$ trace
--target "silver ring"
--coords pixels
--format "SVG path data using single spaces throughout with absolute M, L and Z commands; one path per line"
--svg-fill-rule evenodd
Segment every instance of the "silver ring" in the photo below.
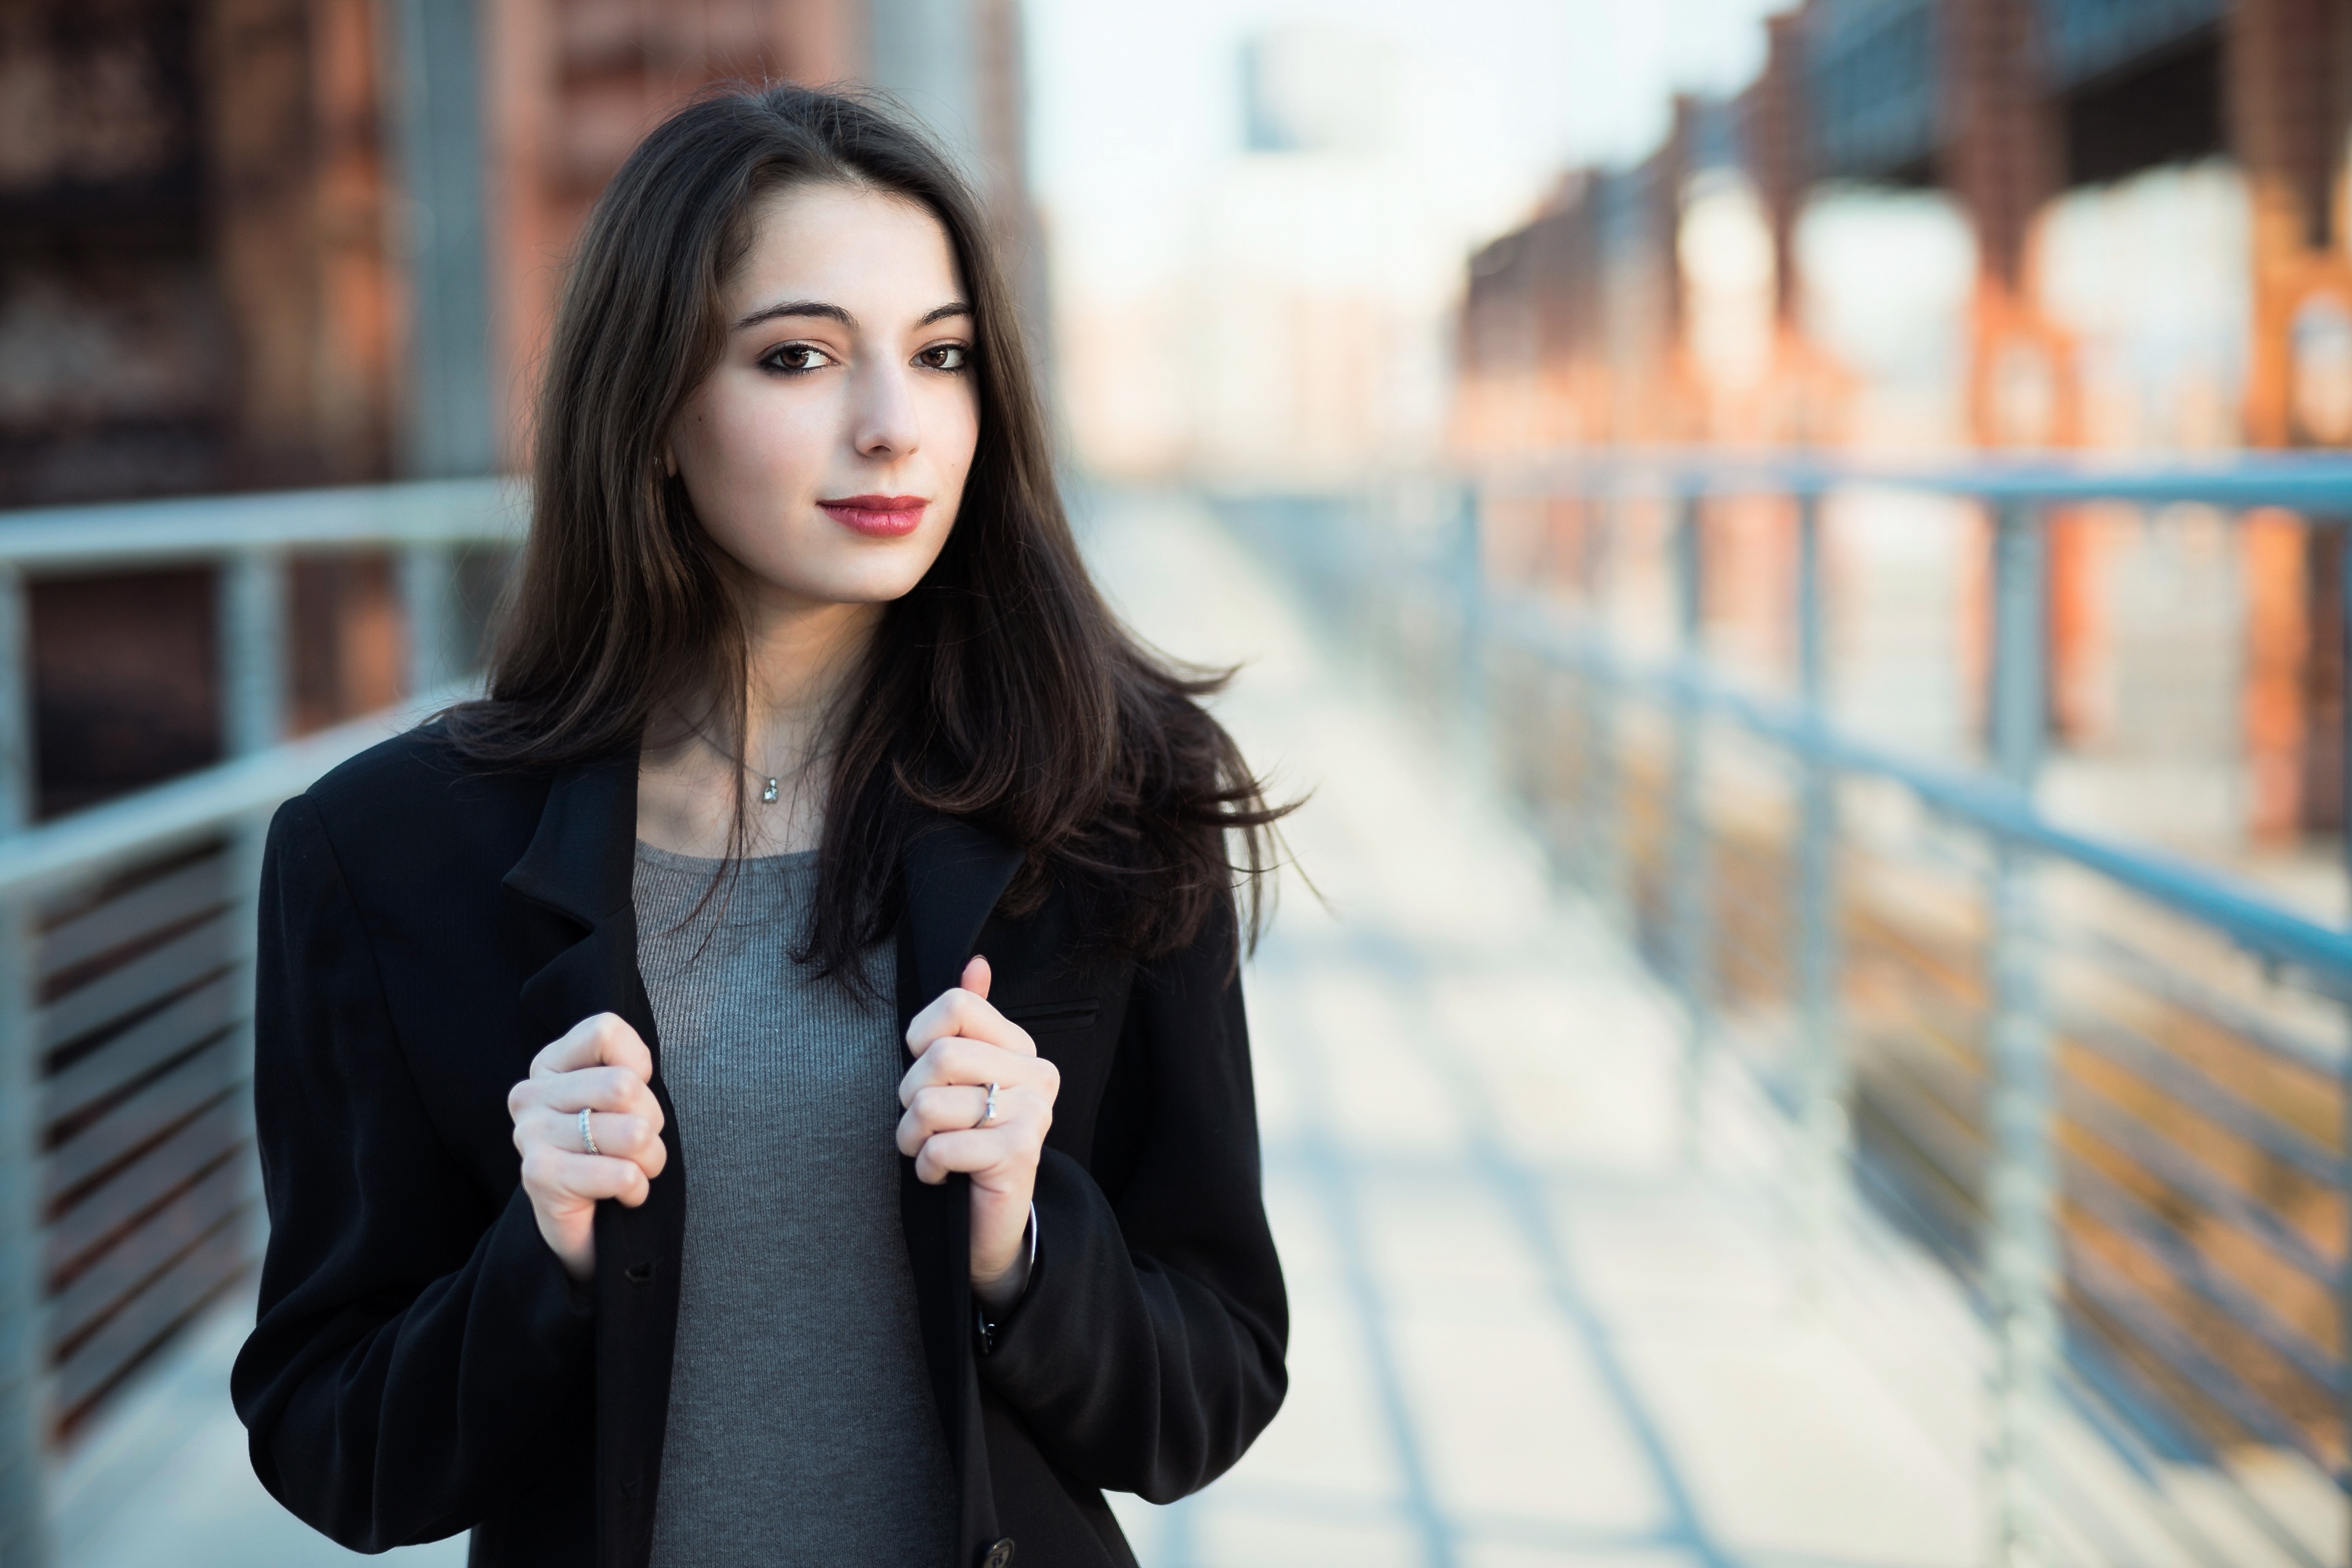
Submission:
M 585 1152 L 593 1156 L 602 1153 L 593 1135 L 590 1110 L 584 1108 L 578 1112 L 578 1124 L 581 1140 Z
M 976 1129 L 988 1127 L 995 1118 L 998 1084 L 992 1082 L 985 1086 L 986 1091 L 984 1104 L 980 1119 L 972 1125 Z

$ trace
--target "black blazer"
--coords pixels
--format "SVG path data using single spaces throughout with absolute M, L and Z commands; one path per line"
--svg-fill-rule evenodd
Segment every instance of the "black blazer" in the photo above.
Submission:
M 259 1479 L 290 1510 L 344 1545 L 369 1552 L 471 1530 L 474 1565 L 634 1568 L 648 1562 L 677 1308 L 685 1197 L 677 1121 L 659 1076 L 659 1044 L 635 961 L 634 754 L 540 773 L 469 771 L 428 728 L 365 752 L 279 809 L 270 830 L 260 906 L 254 1104 L 271 1230 L 257 1325 L 236 1363 L 232 1389 Z M 1063 1079 L 1035 1188 L 1041 1251 L 1026 1294 L 988 1351 L 977 1344 L 969 1284 L 965 1178 L 926 1187 L 903 1164 L 902 1213 L 929 1370 L 962 1499 L 953 1567 L 1132 1564 L 1100 1488 L 1171 1500 L 1230 1468 L 1276 1411 L 1286 1388 L 1286 1300 L 1263 1205 L 1252 1085 L 1229 903 L 1188 949 L 1154 963 L 1121 961 L 1084 945 L 1066 895 L 1018 920 L 993 912 L 1020 857 L 972 826 L 940 818 L 908 847 L 897 966 L 902 1025 L 981 951 L 994 969 L 992 1000 L 1031 1032 Z M 585 1016 L 608 1009 L 629 1020 L 653 1049 L 670 1163 L 641 1208 L 599 1205 L 593 1287 L 574 1288 L 536 1230 L 504 1100 L 537 1050 Z

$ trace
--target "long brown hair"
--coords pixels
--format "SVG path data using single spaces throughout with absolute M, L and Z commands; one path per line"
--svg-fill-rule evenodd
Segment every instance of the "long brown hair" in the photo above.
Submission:
M 802 183 L 839 182 L 916 200 L 939 220 L 950 241 L 971 304 L 980 435 L 955 524 L 938 560 L 912 592 L 887 606 L 854 694 L 841 710 L 825 792 L 815 911 L 804 953 L 835 973 L 860 978 L 859 954 L 893 927 L 903 843 L 930 812 L 970 820 L 1025 852 L 1006 907 L 1033 910 L 1057 882 L 1084 896 L 1089 931 L 1110 947 L 1149 957 L 1190 942 L 1240 883 L 1254 938 L 1277 816 L 1229 735 L 1197 705 L 1230 675 L 1185 669 L 1150 653 L 1119 625 L 1087 576 L 1065 515 L 1015 310 L 977 203 L 947 159 L 919 132 L 867 100 L 788 85 L 705 97 L 673 115 L 638 145 L 597 202 L 569 266 L 539 404 L 532 522 L 491 658 L 488 698 L 450 710 L 445 722 L 461 753 L 488 765 L 552 765 L 636 747 L 667 700 L 715 692 L 719 714 L 742 714 L 749 645 L 728 568 L 659 457 L 673 417 L 719 356 L 725 330 L 719 290 L 751 247 L 753 204 L 766 193 Z

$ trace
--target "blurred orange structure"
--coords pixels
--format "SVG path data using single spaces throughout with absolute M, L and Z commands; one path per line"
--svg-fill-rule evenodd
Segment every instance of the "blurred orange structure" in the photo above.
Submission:
M 2352 118 L 2352 8 L 2336 0 L 1811 0 L 1769 20 L 1766 64 L 1730 100 L 1680 100 L 1664 142 L 1636 168 L 1572 172 L 1533 220 L 1474 258 L 1461 324 L 1454 443 L 1471 458 L 1573 444 L 1820 445 L 1885 451 L 2338 447 L 2352 441 L 2352 274 L 2345 152 Z M 2254 518 L 2242 531 L 2236 566 L 2243 583 L 2239 664 L 2245 833 L 2257 845 L 2342 828 L 2341 531 L 2276 528 Z M 2088 516 L 2053 531 L 2053 722 L 2071 739 L 2097 729 L 2092 689 L 2115 616 L 2101 609 L 2107 534 Z M 1726 258 L 1750 247 L 1760 258 L 1751 280 Z

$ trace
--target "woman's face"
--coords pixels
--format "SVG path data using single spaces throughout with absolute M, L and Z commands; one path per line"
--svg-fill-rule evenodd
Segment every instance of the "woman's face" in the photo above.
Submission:
M 979 420 L 971 310 L 946 231 L 926 207 L 902 197 L 826 183 L 772 192 L 755 209 L 754 237 L 746 258 L 720 293 L 728 333 L 719 360 L 682 409 L 667 450 L 709 537 L 749 574 L 757 594 L 777 606 L 886 602 L 909 593 L 940 552 L 954 521 L 976 443 Z

